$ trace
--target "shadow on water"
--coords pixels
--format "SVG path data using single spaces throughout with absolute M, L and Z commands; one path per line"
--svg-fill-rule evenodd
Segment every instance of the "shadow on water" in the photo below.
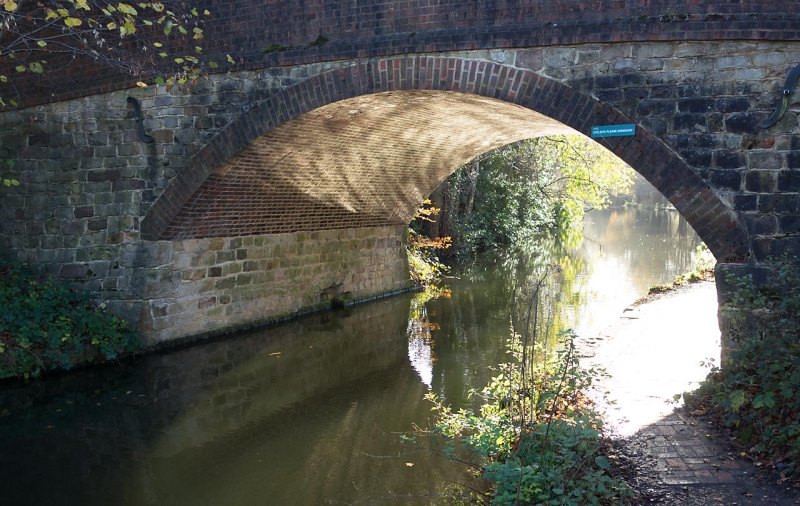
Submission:
M 437 458 L 401 445 L 399 433 L 409 430 L 413 421 L 425 420 L 430 407 L 422 400 L 426 389 L 408 362 L 407 326 L 410 298 L 403 296 L 330 314 L 323 314 L 279 327 L 146 358 L 122 367 L 90 370 L 29 385 L 5 386 L 0 393 L 0 460 L 5 504 L 292 504 L 317 504 L 409 493 L 410 483 L 433 483 L 456 478 L 428 463 Z

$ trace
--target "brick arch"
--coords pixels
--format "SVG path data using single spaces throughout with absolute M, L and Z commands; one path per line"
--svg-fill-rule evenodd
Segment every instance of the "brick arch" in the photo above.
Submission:
M 312 111 L 342 101 L 379 93 L 406 91 L 454 92 L 491 99 L 518 106 L 552 119 L 580 133 L 588 133 L 593 125 L 633 122 L 630 118 L 596 100 L 565 85 L 530 72 L 491 62 L 449 57 L 411 56 L 362 61 L 345 68 L 322 73 L 284 90 L 252 108 L 232 122 L 193 157 L 186 170 L 174 178 L 146 215 L 141 223 L 142 237 L 148 240 L 171 239 L 220 235 L 250 235 L 266 232 L 260 229 L 237 228 L 235 234 L 209 230 L 186 223 L 203 223 L 203 218 L 192 217 L 193 199 L 223 198 L 230 188 L 218 191 L 211 182 L 225 178 L 226 163 L 264 136 Z M 640 173 L 672 203 L 703 239 L 720 262 L 741 261 L 749 257 L 747 234 L 734 211 L 674 152 L 660 139 L 640 127 L 635 137 L 603 139 L 602 144 Z M 298 224 L 297 228 L 278 231 L 314 230 L 313 225 Z M 362 226 L 374 223 L 377 217 L 366 215 Z M 315 202 L 321 206 L 320 213 L 326 212 L 325 202 Z

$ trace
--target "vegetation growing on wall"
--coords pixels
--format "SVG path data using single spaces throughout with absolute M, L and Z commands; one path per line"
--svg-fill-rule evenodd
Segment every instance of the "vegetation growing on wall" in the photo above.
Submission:
M 439 187 L 431 198 L 442 210 L 434 226 L 418 227 L 434 237 L 450 236 L 453 240 L 452 256 L 467 258 L 483 251 L 520 246 L 538 234 L 557 230 L 581 218 L 586 209 L 606 207 L 615 195 L 623 194 L 631 189 L 633 170 L 598 144 L 582 136 L 555 136 L 522 141 L 483 155 L 461 168 Z
M 694 409 L 709 409 L 723 424 L 729 428 L 752 458 L 773 468 L 787 479 L 800 480 L 800 397 L 797 393 L 800 389 L 800 317 L 800 258 L 785 258 L 769 263 L 772 274 L 766 285 L 757 287 L 750 277 L 726 280 L 735 286 L 735 296 L 732 302 L 737 309 L 729 330 L 734 348 L 728 358 L 724 369 L 713 371 L 698 391 L 687 395 L 687 403 Z
M 17 377 L 36 377 L 50 369 L 68 369 L 81 364 L 111 360 L 139 348 L 138 339 L 126 322 L 91 304 L 84 295 L 70 290 L 51 278 L 40 280 L 20 264 L 8 262 L 0 258 L 0 325 L 0 378 Z

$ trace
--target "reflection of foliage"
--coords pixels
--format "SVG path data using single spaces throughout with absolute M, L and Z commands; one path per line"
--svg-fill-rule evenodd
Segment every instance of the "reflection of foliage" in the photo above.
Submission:
M 429 315 L 426 304 L 433 299 L 446 298 L 451 298 L 451 291 L 447 288 L 442 287 L 435 285 L 428 285 L 421 291 L 416 294 L 411 300 L 407 330 L 407 335 L 410 342 L 409 346 L 412 347 L 412 343 L 417 342 L 418 348 L 427 347 L 429 351 L 431 364 L 436 362 L 436 356 L 434 352 L 435 344 L 432 332 L 441 329 L 440 323 L 430 321 Z
M 410 306 L 409 321 L 412 322 L 420 328 L 424 328 L 431 329 L 433 324 L 428 323 L 428 317 L 426 309 L 426 305 L 430 300 L 442 298 L 446 299 L 451 297 L 452 293 L 449 288 L 433 285 L 429 285 L 412 297 Z
M 705 243 L 701 243 L 695 250 L 693 255 L 694 259 L 694 266 L 693 270 L 679 275 L 669 283 L 651 286 L 648 290 L 648 296 L 656 294 L 665 293 L 687 284 L 696 283 L 705 280 L 713 280 L 716 261 Z M 642 302 L 648 298 L 645 297 L 636 302 Z
M 603 451 L 607 449 L 601 437 L 602 422 L 586 392 L 599 372 L 580 369 L 573 344 L 574 335 L 570 330 L 560 334 L 561 345 L 555 354 L 538 353 L 537 349 L 548 350 L 540 331 L 551 323 L 540 319 L 541 289 L 547 276 L 539 273 L 538 278 L 518 290 L 508 349 L 510 361 L 499 366 L 498 373 L 480 392 L 483 403 L 478 412 L 464 409 L 454 412 L 433 393 L 427 395 L 439 417 L 435 431 L 446 438 L 445 452 L 454 457 L 458 448 L 479 459 L 477 465 L 493 487 L 491 500 L 493 504 L 619 504 L 631 497 L 630 489 L 611 475 L 612 464 Z
M 632 170 L 608 151 L 582 136 L 558 136 L 523 141 L 488 153 L 459 169 L 438 190 L 443 201 L 442 234 L 454 236 L 454 254 L 463 257 L 498 248 L 518 247 L 544 231 L 565 230 L 568 224 L 577 221 L 586 209 L 606 206 L 610 201 L 611 196 L 628 191 L 632 184 Z
M 47 369 L 68 369 L 80 364 L 114 359 L 119 355 L 137 349 L 138 342 L 126 322 L 118 319 L 107 312 L 96 309 L 81 295 L 71 291 L 51 279 L 40 281 L 36 280 L 27 269 L 18 264 L 8 263 L 0 259 L 0 307 L 4 308 L 0 316 L 0 378 L 18 376 L 27 378 L 37 376 Z
M 735 287 L 733 303 L 738 315 L 733 317 L 728 331 L 736 348 L 730 354 L 723 369 L 714 371 L 698 391 L 687 398 L 690 405 L 696 408 L 709 407 L 722 423 L 731 429 L 739 441 L 753 457 L 772 466 L 785 478 L 800 479 L 800 397 L 797 393 L 800 389 L 800 340 L 800 258 L 785 257 L 770 263 L 771 275 L 764 286 L 758 289 L 750 277 L 736 278 L 727 275 L 725 281 Z

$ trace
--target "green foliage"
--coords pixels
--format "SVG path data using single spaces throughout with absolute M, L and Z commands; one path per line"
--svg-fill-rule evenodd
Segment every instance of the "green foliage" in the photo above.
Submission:
M 115 359 L 121 354 L 136 350 L 139 346 L 137 338 L 126 322 L 96 308 L 82 295 L 72 291 L 50 278 L 40 282 L 21 264 L 8 262 L 0 258 L 0 306 L 3 310 L 0 314 L 0 378 L 14 377 L 35 378 L 48 369 L 68 369 L 80 364 Z
M 321 47 L 325 45 L 330 39 L 323 34 L 321 32 L 316 39 L 310 43 L 309 42 L 309 47 Z
M 407 243 L 407 254 L 409 265 L 410 276 L 413 282 L 427 288 L 433 287 L 448 268 L 439 259 L 436 253 L 450 247 L 451 241 L 449 237 L 431 239 L 419 233 L 415 228 L 420 228 L 420 223 L 433 221 L 433 217 L 439 213 L 440 209 L 433 207 L 430 200 L 425 200 L 417 212 L 408 230 Z
M 5 166 L 0 172 L 0 180 L 3 186 L 8 187 L 15 186 L 19 186 L 19 181 L 12 177 L 3 175 L 2 170 L 12 171 L 15 165 L 15 160 L 9 158 L 6 153 L 7 149 L 0 149 L 0 166 Z
M 264 49 L 263 52 L 265 54 L 269 54 L 279 52 L 283 52 L 289 49 L 288 47 L 282 44 L 277 44 L 273 43 Z
M 460 257 L 472 257 L 477 253 L 498 248 L 513 248 L 523 245 L 541 233 L 562 229 L 581 218 L 585 209 L 606 207 L 613 195 L 628 192 L 632 184 L 632 169 L 599 145 L 582 136 L 554 136 L 523 141 L 493 151 L 464 166 L 451 176 L 442 187 L 445 213 L 444 219 L 451 227 L 443 232 L 453 237 L 454 253 Z
M 484 476 L 496 484 L 492 504 L 505 505 L 529 504 L 558 505 L 577 505 L 622 504 L 631 497 L 631 492 L 623 483 L 610 475 L 611 463 L 607 457 L 598 453 L 602 447 L 599 443 L 599 432 L 584 419 L 580 418 L 575 422 L 557 418 L 548 426 L 543 424 L 535 425 L 521 436 L 513 455 L 500 461 L 494 461 L 487 465 Z
M 758 288 L 749 277 L 732 280 L 736 290 L 733 302 L 741 314 L 730 323 L 735 346 L 724 369 L 713 371 L 698 391 L 687 396 L 688 403 L 697 409 L 707 406 L 725 425 L 731 429 L 753 458 L 763 460 L 775 467 L 783 475 L 797 480 L 800 474 L 800 398 L 797 394 L 800 389 L 800 339 L 800 267 L 797 257 L 771 261 L 772 275 L 767 284 Z
M 447 438 L 445 453 L 455 455 L 459 448 L 464 448 L 481 459 L 483 476 L 493 484 L 492 503 L 500 505 L 533 504 L 566 505 L 605 504 L 622 504 L 630 498 L 632 493 L 624 483 L 612 476 L 612 464 L 604 454 L 605 446 L 601 433 L 602 421 L 584 392 L 598 376 L 598 371 L 580 369 L 572 343 L 575 335 L 566 331 L 564 348 L 550 360 L 538 363 L 527 377 L 520 361 L 524 360 L 518 335 L 509 342 L 513 361 L 500 366 L 500 373 L 480 392 L 484 402 L 478 413 L 464 409 L 455 412 L 440 402 L 433 393 L 427 395 L 438 414 L 438 424 L 434 432 Z

